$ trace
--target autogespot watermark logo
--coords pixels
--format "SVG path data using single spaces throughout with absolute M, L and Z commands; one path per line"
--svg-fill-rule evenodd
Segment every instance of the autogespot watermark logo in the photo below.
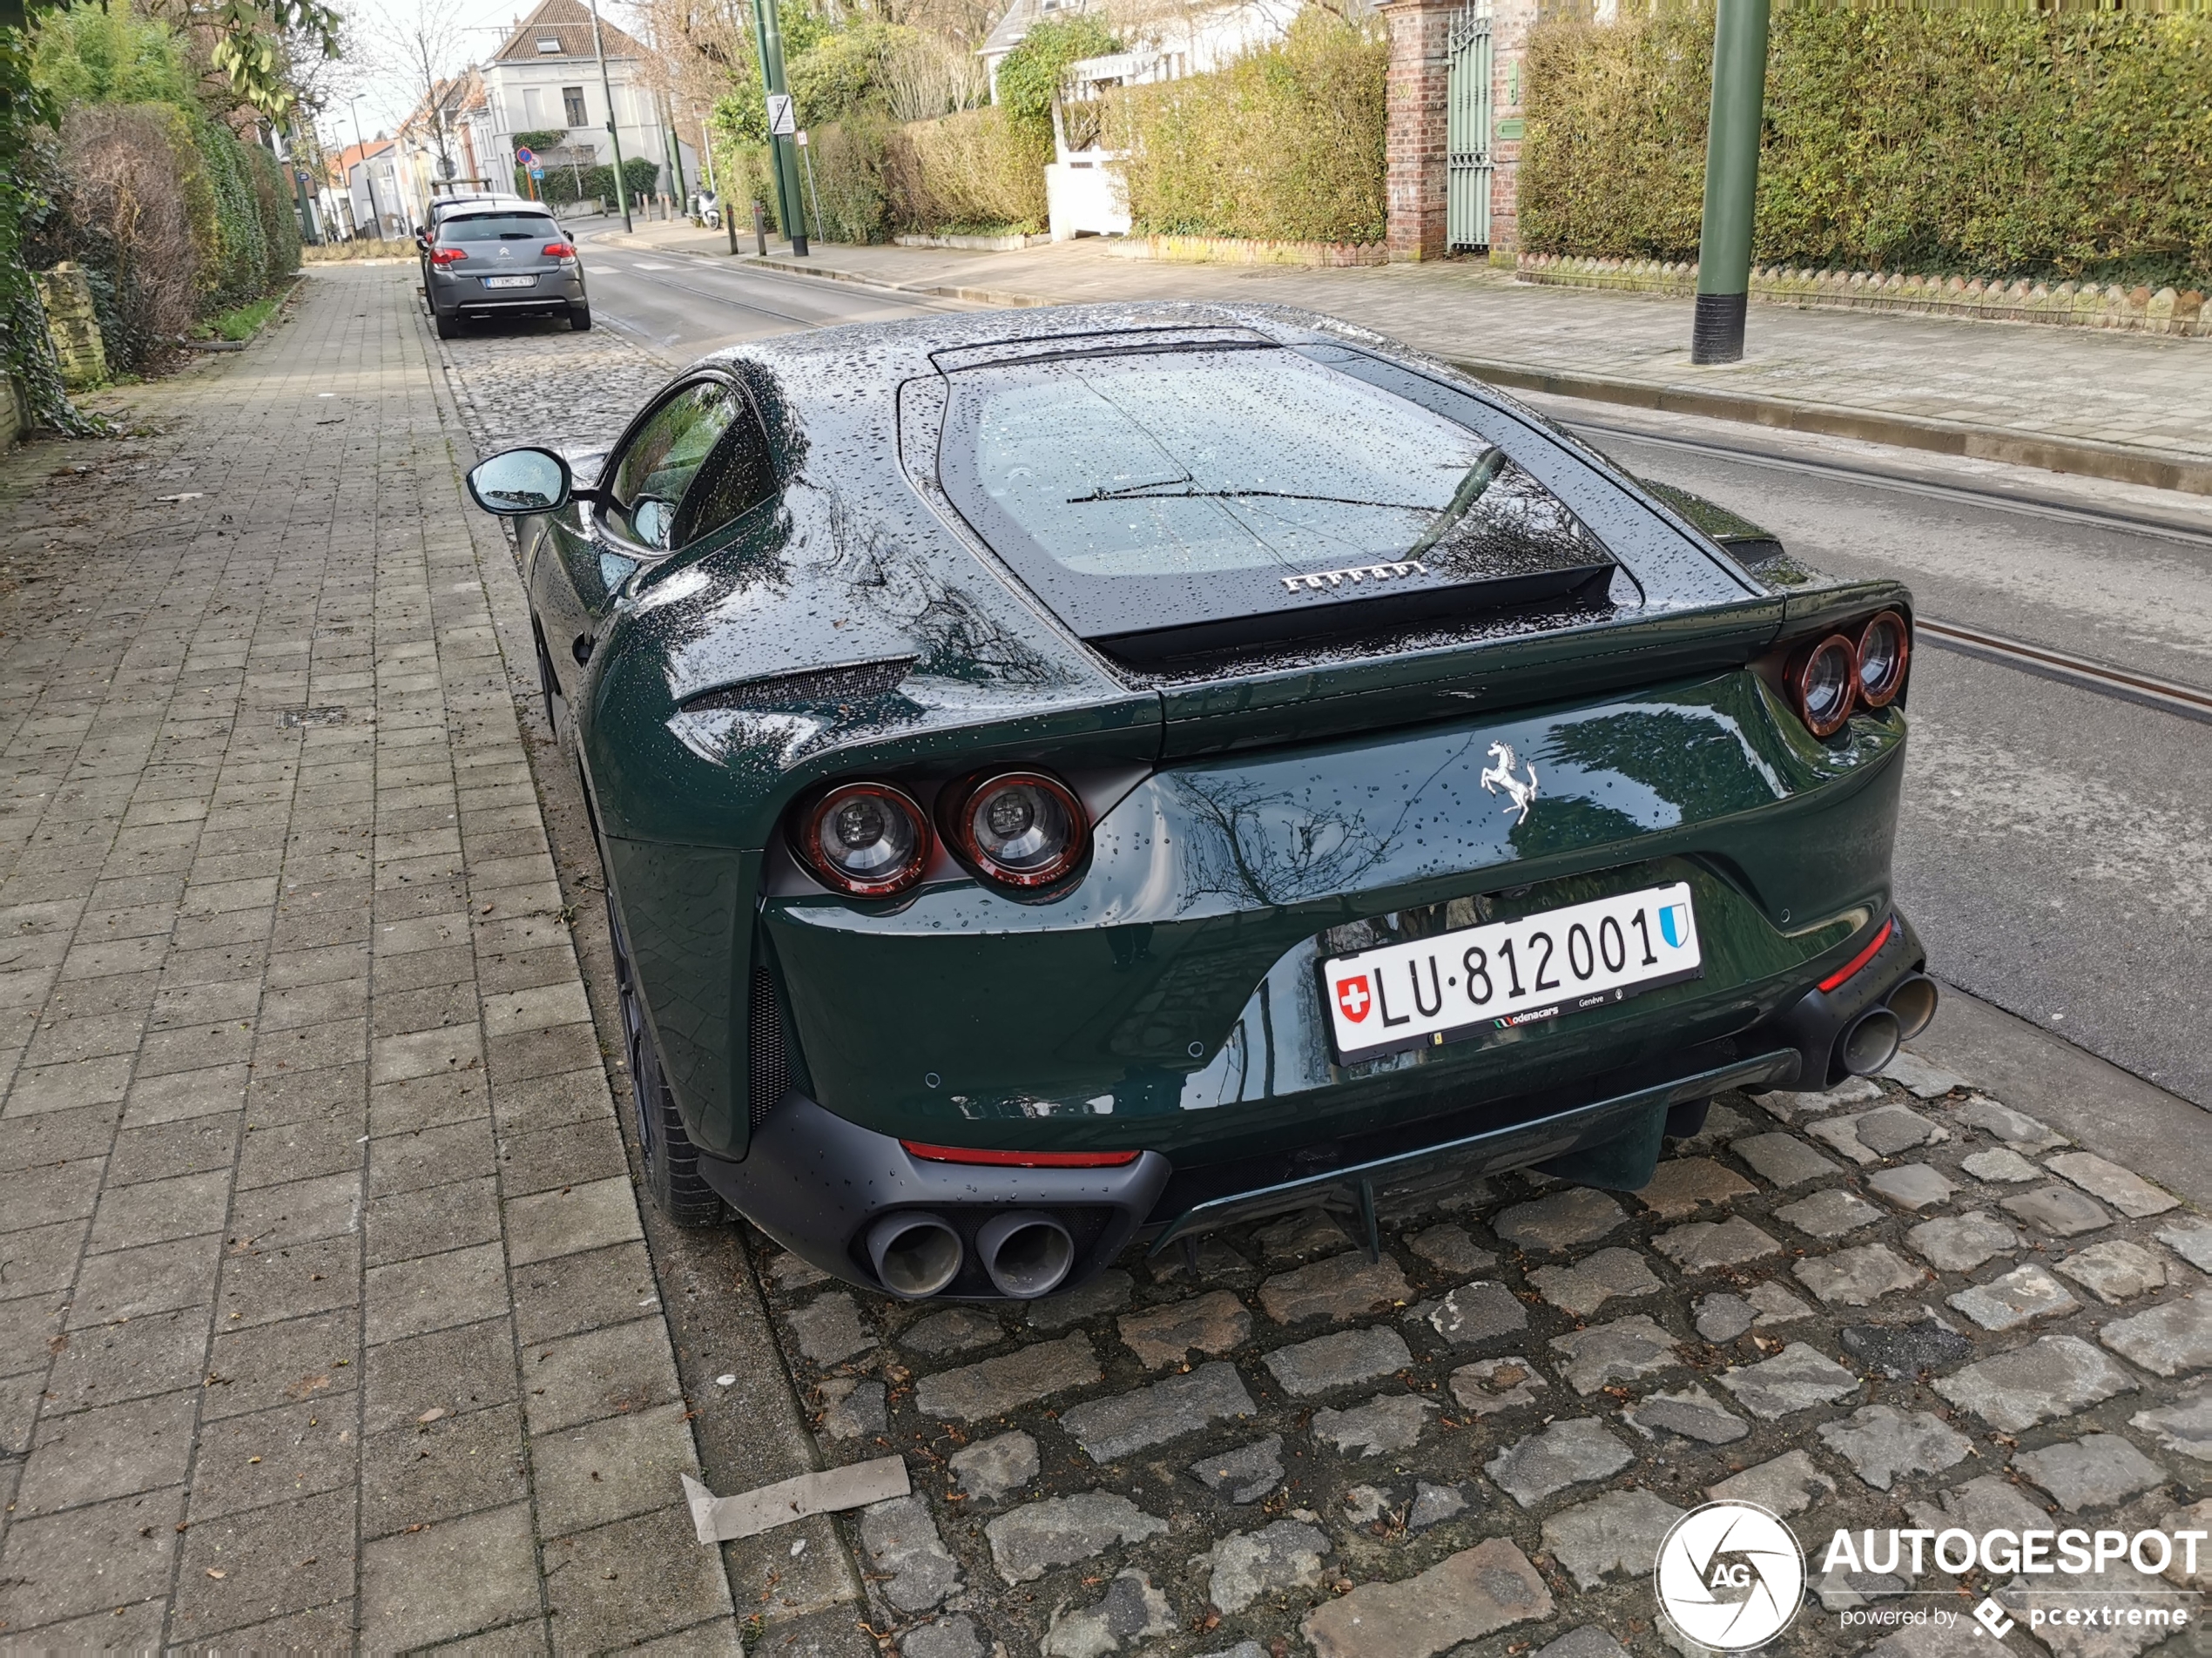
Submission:
M 1763 1506 L 1723 1500 L 1690 1510 L 1673 1526 L 1660 1546 L 1654 1581 L 1659 1601 L 1676 1629 L 1693 1642 L 1717 1652 L 1746 1652 L 1767 1645 L 1786 1628 L 1802 1604 L 1805 1575 L 1804 1557 L 1794 1535 L 1780 1518 Z

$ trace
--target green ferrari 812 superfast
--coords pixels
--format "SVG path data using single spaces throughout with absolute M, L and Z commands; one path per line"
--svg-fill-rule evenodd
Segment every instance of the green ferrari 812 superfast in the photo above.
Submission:
M 510 449 L 470 474 L 475 499 L 516 526 L 545 696 L 579 765 L 604 866 L 643 1169 L 659 1207 L 691 1223 L 739 1214 L 824 1270 L 899 1297 L 1035 1297 L 1074 1286 L 1133 1245 L 1163 1250 L 1230 1223 L 1321 1205 L 1372 1239 L 1392 1196 L 1515 1167 L 1630 1190 L 1730 1088 L 1819 1089 L 1880 1068 L 1936 1009 L 1922 948 L 1891 893 L 1913 610 L 1902 587 L 1821 576 L 1723 509 L 1628 475 L 1534 412 L 1447 366 L 1323 317 L 1264 307 L 1158 304 L 968 313 L 791 335 L 722 351 L 679 374 L 606 450 Z

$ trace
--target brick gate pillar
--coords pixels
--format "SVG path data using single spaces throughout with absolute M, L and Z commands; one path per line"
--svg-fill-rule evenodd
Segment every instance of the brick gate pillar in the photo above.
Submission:
M 1448 30 L 1461 0 L 1386 0 L 1381 10 L 1389 27 L 1390 51 L 1386 85 L 1386 201 L 1388 257 L 1393 260 L 1438 259 L 1446 254 Z
M 1493 262 L 1510 266 L 1518 249 L 1518 169 L 1522 144 L 1527 91 L 1524 68 L 1528 35 L 1538 17 L 1538 0 L 1492 0 L 1493 81 L 1492 89 L 1493 118 L 1490 253 Z

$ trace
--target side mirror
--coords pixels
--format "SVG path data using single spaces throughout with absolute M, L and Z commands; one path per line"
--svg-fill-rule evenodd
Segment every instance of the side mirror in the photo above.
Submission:
M 505 451 L 483 460 L 468 473 L 466 481 L 473 499 L 482 510 L 499 516 L 516 516 L 557 511 L 572 495 L 572 480 L 569 466 L 562 456 L 544 448 L 520 448 Z

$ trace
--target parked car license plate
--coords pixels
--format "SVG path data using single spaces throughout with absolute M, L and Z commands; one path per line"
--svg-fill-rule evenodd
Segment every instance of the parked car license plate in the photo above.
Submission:
M 1624 1001 L 1632 994 L 1702 975 L 1702 958 L 1689 886 L 1676 883 L 1325 960 L 1321 968 L 1339 1060 L 1346 1062 L 1415 1047 L 1435 1045 Z
M 508 275 L 484 278 L 485 285 L 488 288 L 512 288 L 534 286 L 536 278 L 533 275 Z

